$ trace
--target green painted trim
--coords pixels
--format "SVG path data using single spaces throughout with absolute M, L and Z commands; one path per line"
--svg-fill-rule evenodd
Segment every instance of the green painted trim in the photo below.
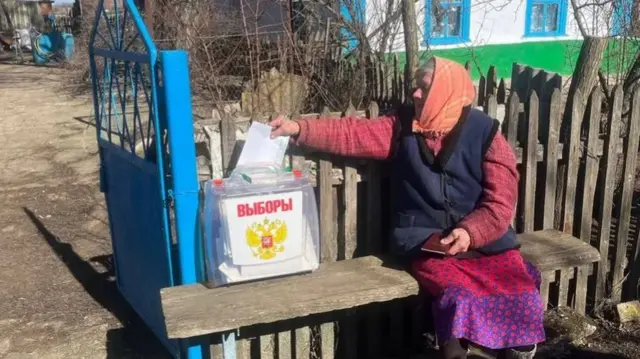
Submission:
M 421 58 L 425 59 L 432 55 L 443 57 L 463 64 L 472 60 L 472 78 L 476 80 L 480 78 L 479 67 L 485 75 L 491 65 L 496 67 L 498 77 L 510 78 L 513 64 L 515 62 L 563 75 L 571 75 L 578 57 L 583 40 L 564 40 L 562 41 L 546 41 L 526 42 L 514 44 L 490 45 L 471 47 L 461 47 L 449 49 L 441 49 L 429 50 L 421 52 Z M 612 38 L 609 42 L 602 68 L 605 73 L 617 73 L 619 69 L 626 69 L 633 60 L 634 56 L 640 49 L 640 41 L 636 40 L 628 41 Z M 406 57 L 404 52 L 398 52 L 397 56 L 401 67 L 403 69 Z

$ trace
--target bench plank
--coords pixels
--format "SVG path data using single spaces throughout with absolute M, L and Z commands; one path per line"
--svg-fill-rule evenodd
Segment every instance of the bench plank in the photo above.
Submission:
M 597 249 L 586 243 L 566 233 L 556 230 L 552 229 L 519 234 L 518 237 L 522 245 L 521 250 L 523 257 L 532 263 L 542 272 L 567 268 L 572 268 L 600 261 L 600 255 Z
M 356 307 L 370 303 L 388 301 L 418 294 L 418 284 L 409 274 L 401 270 L 384 266 L 381 259 L 372 256 L 324 264 L 315 273 L 211 289 L 199 284 L 161 289 L 161 294 L 167 330 L 169 338 L 186 338 L 213 333 L 223 332 L 257 324 L 275 322 L 288 319 Z
M 271 323 L 294 318 L 352 308 L 376 302 L 386 302 L 419 294 L 418 284 L 411 275 L 402 270 L 384 264 L 382 260 L 373 256 L 322 264 L 314 273 L 210 289 L 200 284 L 166 288 L 161 290 L 161 296 L 168 338 L 186 338 L 222 332 L 264 323 Z M 519 235 L 522 255 L 539 268 L 542 272 L 580 266 L 599 261 L 600 257 L 598 251 L 585 242 L 557 230 L 546 230 Z

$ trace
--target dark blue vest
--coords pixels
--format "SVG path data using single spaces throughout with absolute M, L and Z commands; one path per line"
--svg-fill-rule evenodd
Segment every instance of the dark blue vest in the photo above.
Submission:
M 392 197 L 394 217 L 392 221 L 391 248 L 397 255 L 412 256 L 420 253 L 420 248 L 429 236 L 437 232 L 447 234 L 460 220 L 474 209 L 483 194 L 482 182 L 483 178 L 482 163 L 485 154 L 499 128 L 499 122 L 491 118 L 479 110 L 466 108 L 457 124 L 444 140 L 443 145 L 437 156 L 427 147 L 423 136 L 411 132 L 411 116 L 401 116 L 401 127 L 398 147 L 392 166 Z M 504 235 L 484 247 L 473 250 L 477 254 L 486 255 L 500 253 L 507 250 L 519 247 L 514 230 L 510 226 Z

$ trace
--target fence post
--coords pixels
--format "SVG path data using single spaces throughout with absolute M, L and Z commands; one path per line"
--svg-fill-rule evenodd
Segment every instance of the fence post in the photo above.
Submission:
M 538 127 L 538 117 L 539 101 L 536 93 L 532 92 L 529 102 L 530 104 L 527 119 L 527 127 L 526 140 L 524 144 L 522 159 L 524 174 L 523 178 L 524 182 L 523 188 L 524 198 L 522 206 L 523 211 L 523 232 L 529 232 L 534 230 L 534 223 L 536 196 L 537 163 Z
M 366 250 L 369 255 L 379 253 L 382 239 L 381 212 L 381 202 L 380 197 L 381 191 L 380 170 L 380 163 L 376 161 L 370 161 L 367 166 L 367 200 L 369 201 L 366 212 L 366 233 L 367 243 Z M 366 324 L 366 333 L 367 341 L 366 358 L 376 358 L 380 356 L 381 341 L 381 325 L 380 305 L 374 304 L 368 310 L 368 316 Z M 371 102 L 368 108 L 369 112 L 368 116 L 371 120 L 377 118 L 379 114 L 379 108 L 377 102 Z
M 484 104 L 484 111 L 486 114 L 492 118 L 496 118 L 497 116 L 497 106 L 498 106 L 496 98 L 494 95 L 489 95 L 486 99 L 485 103 Z
M 598 218 L 600 234 L 599 243 L 599 250 L 603 261 L 595 265 L 598 269 L 596 275 L 596 302 L 604 299 L 607 293 L 606 283 L 607 279 L 607 267 L 610 238 L 613 203 L 613 194 L 615 185 L 617 158 L 617 151 L 620 140 L 619 134 L 620 132 L 622 105 L 623 99 L 622 87 L 618 85 L 615 89 L 613 99 L 608 117 L 608 126 L 604 144 L 602 160 L 604 172 L 600 179 L 598 208 L 596 218 Z
M 625 296 L 632 297 L 636 297 L 637 295 L 638 284 L 640 277 L 640 234 L 636 234 L 634 249 L 631 253 L 631 258 L 629 262 L 631 269 L 626 283 Z M 632 121 L 637 123 L 640 122 L 640 88 L 635 93 L 632 100 L 630 120 L 630 126 Z M 630 130 L 628 136 L 633 136 Z M 633 135 L 638 136 L 638 134 Z
M 220 140 L 223 177 L 224 176 L 228 175 L 228 171 L 230 170 L 231 161 L 236 142 L 235 122 L 232 117 L 223 111 L 221 112 L 220 131 Z
M 570 127 L 569 135 L 565 137 L 563 152 L 563 157 L 565 164 L 565 173 L 563 186 L 564 190 L 564 194 L 558 203 L 563 210 L 560 222 L 560 229 L 569 234 L 573 235 L 577 235 L 574 225 L 575 219 L 576 195 L 580 162 L 580 150 L 581 148 L 580 139 L 582 124 L 584 117 L 584 104 L 580 101 L 575 102 L 575 98 L 582 98 L 582 94 L 578 92 L 574 96 L 574 100 L 570 116 L 564 118 L 570 119 L 570 123 L 565 124 Z M 587 280 L 588 267 L 584 266 L 578 268 L 576 272 L 576 283 L 573 304 L 574 309 L 581 314 L 586 314 Z
M 613 274 L 613 285 L 612 298 L 616 303 L 622 299 L 622 287 L 624 279 L 624 272 L 630 226 L 632 203 L 636 170 L 636 164 L 640 139 L 640 91 L 637 91 L 632 101 L 631 112 L 628 118 L 628 128 L 627 135 L 624 140 L 623 155 L 625 157 L 622 188 L 618 213 L 618 227 L 615 259 L 612 266 Z

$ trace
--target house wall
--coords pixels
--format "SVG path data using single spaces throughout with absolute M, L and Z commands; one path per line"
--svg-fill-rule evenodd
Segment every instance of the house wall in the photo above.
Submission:
M 219 9 L 222 11 L 232 12 L 242 19 L 241 15 L 244 10 L 246 22 L 247 31 L 253 33 L 257 30 L 258 33 L 267 33 L 286 32 L 287 11 L 286 7 L 280 1 L 266 0 L 214 0 L 214 8 Z
M 471 8 L 469 23 L 469 40 L 463 43 L 443 45 L 434 45 L 425 40 L 425 7 L 428 0 L 419 0 L 416 4 L 416 13 L 419 26 L 420 48 L 424 57 L 428 53 L 453 59 L 462 63 L 470 60 L 482 69 L 473 73 L 476 77 L 491 65 L 495 65 L 502 76 L 509 76 L 513 61 L 565 74 L 571 73 L 580 48 L 582 36 L 569 1 L 567 0 L 566 31 L 564 36 L 542 36 L 533 37 L 525 35 L 528 0 L 470 0 Z M 610 4 L 581 8 L 580 13 L 583 26 L 588 34 L 601 36 L 609 33 L 612 21 Z M 368 0 L 366 12 L 368 27 L 371 34 L 382 22 L 385 15 L 380 12 L 387 5 L 387 0 Z M 397 54 L 402 62 L 404 58 L 404 42 L 401 21 L 395 33 L 390 51 Z M 578 4 L 594 3 L 590 0 L 578 0 Z M 378 39 L 375 35 L 373 42 L 377 43 Z

